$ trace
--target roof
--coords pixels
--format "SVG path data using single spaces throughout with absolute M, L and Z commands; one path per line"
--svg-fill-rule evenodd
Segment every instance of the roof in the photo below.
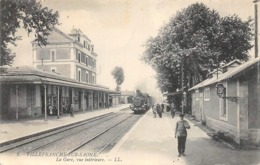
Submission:
M 53 31 L 55 31 L 63 36 L 68 39 L 72 41 L 74 41 L 74 39 L 73 38 L 66 34 L 56 27 L 55 28 L 54 26 Z
M 56 27 L 54 27 L 50 30 L 52 31 L 49 31 L 49 34 L 47 38 L 48 39 L 47 42 L 48 42 L 47 45 L 61 43 L 61 42 L 64 43 L 70 43 L 75 42 L 73 38 L 70 36 L 66 34 L 60 30 Z M 38 41 L 34 41 L 36 40 L 32 41 L 32 43 L 38 45 Z
M 239 65 L 243 63 L 237 59 L 236 59 L 232 61 L 231 61 L 220 68 L 231 66 L 235 64 L 239 64 Z
M 58 74 L 54 72 L 50 72 L 35 68 L 27 66 L 22 66 L 18 67 L 7 68 L 7 73 L 2 73 L 0 76 L 0 84 L 47 84 L 58 85 L 67 86 L 85 89 L 97 90 L 112 93 L 118 93 L 117 91 L 111 90 L 107 87 L 101 85 L 95 84 L 88 84 L 83 82 L 79 82 L 75 80 L 60 74 Z
M 74 36 L 72 35 L 77 35 L 84 36 L 90 43 L 91 41 L 85 34 L 84 35 L 80 29 L 75 29 L 73 26 L 73 28 L 69 34 L 68 35 L 72 36 L 70 35 Z
M 148 93 L 142 93 L 144 96 L 149 97 L 150 97 Z
M 189 89 L 189 91 L 197 89 L 203 87 L 208 86 L 212 84 L 214 84 L 218 82 L 227 81 L 227 80 L 236 78 L 240 76 L 251 69 L 255 67 L 256 67 L 256 65 L 260 63 L 260 58 L 255 58 L 251 60 L 238 66 L 231 70 L 219 75 L 218 78 L 214 77 L 206 80 L 196 85 Z
M 182 92 L 184 91 L 179 91 L 177 92 L 171 92 L 163 93 L 164 96 L 172 96 L 180 94 L 184 93 Z
M 214 70 L 207 75 L 216 74 L 217 74 L 217 71 L 220 75 L 221 73 L 222 72 L 224 68 L 229 68 L 230 69 L 236 67 L 237 65 L 241 65 L 243 63 L 241 62 L 240 61 L 236 59 L 237 60 L 234 60 L 224 65 L 219 67 L 219 68 Z
M 64 43 L 68 44 L 70 43 L 74 43 L 80 46 L 81 47 L 83 47 L 83 44 L 80 42 L 76 40 L 72 37 L 74 35 L 72 34 L 67 34 L 63 32 L 59 29 L 57 27 L 53 27 L 53 29 L 48 33 L 50 33 L 47 38 L 47 43 L 48 41 L 47 45 L 53 45 L 51 44 L 55 45 L 57 44 Z M 90 43 L 92 41 L 85 35 L 81 32 L 78 33 L 78 34 L 85 37 Z M 38 42 L 36 41 L 32 41 L 32 45 L 33 44 L 36 46 L 38 46 Z M 97 56 L 97 53 L 93 52 L 90 53 L 94 56 Z M 75 35 L 77 34 L 76 32 Z
M 121 96 L 134 96 L 135 95 L 135 91 L 121 91 Z

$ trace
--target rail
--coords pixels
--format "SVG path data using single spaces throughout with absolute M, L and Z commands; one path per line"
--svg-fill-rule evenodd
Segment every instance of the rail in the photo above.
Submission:
M 23 140 L 16 142 L 14 145 L 13 143 L 9 145 L 1 146 L 0 149 L 0 153 L 2 153 L 16 148 L 22 146 L 39 140 L 62 133 L 66 131 L 68 131 L 89 123 L 94 122 L 98 120 L 103 119 L 103 118 L 112 116 L 112 119 L 114 114 L 115 113 L 110 113 L 103 115 L 99 116 L 83 121 L 80 122 L 75 124 L 63 127 L 61 129 L 57 129 L 53 130 L 50 132 L 43 134 L 37 135 L 34 137 L 27 139 L 21 139 Z M 29 151 L 25 152 L 28 153 L 34 151 L 40 148 L 44 147 L 53 143 L 59 140 L 64 138 L 65 137 L 61 137 L 48 143 L 34 148 Z M 110 118 L 106 119 L 109 120 Z M 77 131 L 78 132 L 82 130 Z M 66 137 L 68 137 L 67 135 Z
M 122 120 L 114 125 L 101 132 L 95 136 L 90 139 L 86 141 L 80 145 L 76 147 L 67 153 L 68 154 L 70 154 L 81 148 L 87 144 L 88 143 L 92 141 L 97 138 L 103 134 L 107 132 L 113 128 L 117 126 L 125 121 L 131 117 L 133 116 L 131 115 L 127 117 Z

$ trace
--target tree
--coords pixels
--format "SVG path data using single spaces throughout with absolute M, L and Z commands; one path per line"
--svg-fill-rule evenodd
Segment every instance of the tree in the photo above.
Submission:
M 113 76 L 116 82 L 117 86 L 116 87 L 116 91 L 120 91 L 120 86 L 124 81 L 124 69 L 123 71 L 122 67 L 117 67 L 119 66 L 115 67 L 111 73 Z
M 221 17 L 215 10 L 211 10 L 202 3 L 195 3 L 182 10 L 172 17 L 169 22 L 160 29 L 159 33 L 156 37 L 147 39 L 146 48 L 142 58 L 147 63 L 153 67 L 157 73 L 157 81 L 161 91 L 174 91 L 178 88 L 180 89 L 189 86 L 195 85 L 205 79 L 208 73 L 217 68 L 217 63 L 222 62 L 227 63 L 235 59 L 243 60 L 244 61 L 248 60 L 248 50 L 252 48 L 250 42 L 253 36 L 251 24 L 252 20 L 250 18 L 246 21 L 242 21 L 238 16 L 234 15 L 233 16 Z
M 17 30 L 22 27 L 27 31 L 28 35 L 33 32 L 35 35 L 35 41 L 37 41 L 39 45 L 47 45 L 47 40 L 46 36 L 49 35 L 49 31 L 51 31 L 54 25 L 58 24 L 58 18 L 59 16 L 57 11 L 54 12 L 53 10 L 46 7 L 42 7 L 41 3 L 34 0 L 0 0 L 0 30 L 1 34 L 0 39 L 1 44 L 0 49 L 0 66 L 7 65 L 11 65 L 15 56 L 8 47 L 9 44 L 16 46 L 15 42 L 18 40 L 21 40 L 21 36 L 16 36 Z

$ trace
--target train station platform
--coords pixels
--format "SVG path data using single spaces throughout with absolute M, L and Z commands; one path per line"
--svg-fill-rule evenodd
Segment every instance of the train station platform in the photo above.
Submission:
M 43 132 L 66 125 L 68 125 L 84 120 L 95 117 L 96 116 L 118 111 L 129 107 L 129 104 L 122 104 L 117 106 L 111 107 L 108 109 L 102 109 L 91 111 L 82 112 L 78 112 L 74 114 L 74 117 L 70 117 L 69 115 L 64 115 L 57 119 L 57 116 L 48 116 L 46 121 L 45 122 L 44 118 L 30 119 L 25 119 L 16 121 L 12 120 L 8 120 L 0 121 L 0 145 L 4 143 L 15 141 L 15 140 L 20 138 L 33 136 L 33 135 L 38 133 Z
M 177 113 L 173 119 L 170 115 L 170 112 L 164 112 L 161 119 L 160 117 L 154 118 L 151 110 L 149 110 L 138 122 L 118 143 L 112 150 L 107 157 L 115 157 L 116 159 L 121 161 L 121 164 L 128 165 L 137 165 L 142 164 L 157 165 L 161 164 L 166 165 L 171 165 L 175 164 L 180 165 L 193 164 L 191 160 L 198 160 L 195 153 L 194 155 L 194 149 L 199 146 L 189 146 L 196 140 L 198 140 L 196 145 L 200 145 L 203 143 L 199 139 L 210 139 L 205 132 L 195 125 L 198 122 L 192 122 L 186 119 L 190 123 L 191 129 L 188 130 L 188 136 L 187 138 L 185 156 L 178 157 L 177 144 L 177 140 L 174 135 L 176 122 L 180 119 Z
M 161 118 L 154 118 L 151 110 L 149 110 L 128 132 L 105 157 L 114 158 L 114 163 L 110 164 L 135 165 L 199 165 L 224 164 L 235 165 L 260 164 L 260 150 L 247 150 L 233 149 L 224 143 L 215 140 L 208 136 L 207 132 L 211 130 L 201 123 L 185 115 L 185 120 L 189 122 L 191 128 L 187 130 L 188 136 L 187 135 L 185 156 L 178 157 L 177 140 L 174 135 L 176 122 L 180 119 L 177 113 L 173 119 L 170 115 L 170 112 L 164 112 Z

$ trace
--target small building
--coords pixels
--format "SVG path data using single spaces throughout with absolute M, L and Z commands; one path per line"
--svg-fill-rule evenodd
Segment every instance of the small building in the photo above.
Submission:
M 11 119 L 30 118 L 42 116 L 59 116 L 65 113 L 69 113 L 68 110 L 73 107 L 74 112 L 85 111 L 89 111 L 102 108 L 108 108 L 109 102 L 109 95 L 115 94 L 119 95 L 120 93 L 113 91 L 106 87 L 95 84 L 86 84 L 56 73 L 44 71 L 33 67 L 24 66 L 22 67 L 10 68 L 0 76 L 0 106 L 1 104 L 0 115 L 1 119 Z
M 120 99 L 120 103 L 122 104 L 126 104 L 133 103 L 133 98 L 135 94 L 135 91 L 121 91 Z
M 120 103 L 120 93 L 118 92 L 117 94 L 116 92 L 114 93 L 109 95 L 109 105 L 112 106 L 118 106 Z
M 259 59 L 254 59 L 242 64 L 238 61 L 233 61 L 219 69 L 218 71 L 212 72 L 206 80 L 196 85 L 189 89 L 192 97 L 192 115 L 198 120 L 217 131 L 225 131 L 229 132 L 229 136 L 236 142 L 243 145 L 260 145 L 260 68 L 260 60 Z M 219 93 L 219 87 L 223 87 L 221 93 Z

